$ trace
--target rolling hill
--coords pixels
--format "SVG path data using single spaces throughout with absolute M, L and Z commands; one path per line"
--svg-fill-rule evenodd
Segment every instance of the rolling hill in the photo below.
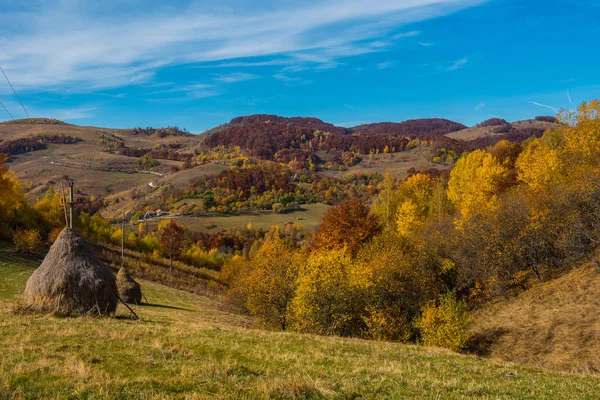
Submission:
M 408 170 L 448 170 L 452 164 L 436 162 L 433 155 L 439 148 L 459 155 L 465 150 L 489 146 L 501 139 L 521 141 L 531 136 L 539 136 L 545 129 L 556 126 L 553 122 L 533 120 L 519 121 L 501 126 L 481 126 L 470 128 L 446 119 L 425 119 L 404 121 L 400 123 L 384 122 L 347 128 L 335 126 L 315 118 L 294 117 L 290 118 L 261 114 L 234 118 L 230 122 L 196 136 L 175 127 L 158 128 L 115 129 L 73 125 L 49 118 L 0 122 L 0 152 L 10 153 L 9 165 L 23 185 L 29 200 L 33 201 L 66 176 L 75 180 L 81 198 L 108 199 L 104 212 L 109 217 L 136 210 L 145 205 L 152 207 L 167 207 L 160 189 L 166 187 L 182 187 L 192 181 L 215 175 L 236 167 L 236 163 L 216 156 L 226 148 L 234 148 L 245 157 L 281 163 L 300 162 L 307 168 L 309 162 L 314 164 L 316 176 L 342 180 L 354 174 L 381 174 L 388 169 L 398 176 L 406 176 Z M 196 162 L 198 155 L 205 155 L 202 162 Z

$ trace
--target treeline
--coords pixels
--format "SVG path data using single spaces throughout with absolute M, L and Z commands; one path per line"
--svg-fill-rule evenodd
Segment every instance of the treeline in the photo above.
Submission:
M 70 125 L 65 122 L 54 118 L 24 118 L 22 119 L 10 120 L 2 122 L 4 124 L 37 124 L 64 125 Z
M 120 147 L 114 153 L 123 156 L 140 158 L 141 157 L 149 157 L 155 159 L 179 161 L 190 161 L 197 156 L 196 154 L 188 153 L 181 153 L 176 150 L 183 148 L 183 144 L 162 144 L 149 148 L 136 148 Z
M 350 129 L 351 133 L 371 135 L 396 136 L 416 136 L 418 137 L 426 135 L 443 135 L 467 128 L 465 125 L 445 119 L 435 118 L 424 118 L 422 119 L 408 120 L 398 123 L 386 122 L 360 125 Z
M 10 140 L 0 142 L 0 153 L 4 153 L 10 155 L 16 155 L 34 151 L 46 149 L 48 143 L 59 144 L 73 144 L 81 141 L 81 139 L 75 136 L 66 135 L 59 132 L 48 132 Z
M 134 135 L 141 134 L 145 135 L 150 136 L 154 135 L 160 138 L 163 138 L 169 136 L 188 136 L 192 134 L 185 129 L 186 128 L 181 129 L 175 126 L 171 126 L 167 127 L 158 128 L 148 127 L 144 128 L 140 127 L 136 127 L 132 130 Z
M 600 240 L 600 100 L 581 104 L 577 112 L 560 114 L 561 126 L 539 138 L 531 138 L 521 143 L 499 142 L 488 150 L 477 150 L 464 154 L 456 163 L 448 178 L 415 174 L 403 181 L 395 180 L 389 172 L 380 185 L 377 196 L 370 207 L 360 193 L 328 211 L 315 237 L 298 245 L 276 235 L 269 236 L 255 255 L 235 258 L 223 266 L 223 278 L 229 282 L 229 300 L 271 328 L 322 334 L 417 342 L 460 350 L 478 344 L 477 338 L 469 338 L 466 328 L 469 322 L 468 310 L 499 296 L 509 296 L 541 281 L 552 279 L 580 261 L 593 259 Z
M 183 199 L 200 199 L 202 203 L 191 206 L 183 206 L 179 209 L 185 214 L 213 212 L 222 214 L 251 212 L 258 210 L 284 210 L 296 204 L 313 203 L 336 204 L 350 196 L 357 193 L 374 194 L 381 177 L 378 173 L 373 174 L 353 175 L 341 180 L 323 177 L 311 171 L 293 169 L 288 166 L 269 162 L 260 162 L 255 165 L 227 170 L 218 174 L 191 181 L 185 186 L 169 186 L 164 188 L 161 194 L 162 204 L 171 204 Z

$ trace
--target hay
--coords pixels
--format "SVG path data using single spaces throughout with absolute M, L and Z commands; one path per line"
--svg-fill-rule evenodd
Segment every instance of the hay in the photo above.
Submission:
M 117 275 L 117 283 L 119 295 L 124 302 L 132 304 L 140 304 L 142 300 L 142 293 L 140 285 L 130 276 L 125 267 L 121 267 Z
M 44 312 L 56 312 L 68 314 L 84 314 L 91 313 L 105 315 L 114 313 L 117 306 L 117 287 L 115 277 L 111 270 L 96 257 L 90 245 L 80 236 L 69 228 L 65 228 L 57 238 L 40 266 L 34 272 L 27 282 L 25 292 L 26 300 L 31 304 L 33 309 Z

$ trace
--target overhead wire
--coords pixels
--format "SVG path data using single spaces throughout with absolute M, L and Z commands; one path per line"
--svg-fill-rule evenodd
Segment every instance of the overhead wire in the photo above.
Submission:
M 24 111 L 26 115 L 31 122 L 34 128 L 38 134 L 40 133 L 32 118 L 30 116 L 24 105 L 13 86 L 5 72 L 3 68 L 0 65 L 0 70 L 4 76 L 9 85 Z
M 4 104 L 0 101 L 0 106 L 2 106 L 2 107 L 10 117 L 13 121 L 16 121 L 12 114 L 9 111 Z M 25 130 L 23 128 L 20 124 L 16 124 L 24 134 L 26 134 Z
M 1 65 L 0 70 L 10 87 L 13 93 L 19 102 L 29 120 L 38 134 L 39 135 L 40 133 L 34 121 L 30 116 L 22 101 L 18 95 L 7 75 Z M 65 174 L 66 169 L 64 165 L 58 164 L 51 162 L 53 165 L 57 166 L 59 170 L 63 173 L 62 180 L 69 175 Z M 0 101 L 0 103 L 4 109 L 9 115 L 12 119 L 12 120 L 16 122 L 16 120 L 4 105 Z M 17 124 L 23 133 L 26 134 L 26 133 L 21 124 L 17 122 Z

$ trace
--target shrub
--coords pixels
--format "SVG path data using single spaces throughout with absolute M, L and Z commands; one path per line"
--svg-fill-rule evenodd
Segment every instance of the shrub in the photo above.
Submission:
M 284 208 L 283 204 L 279 203 L 275 203 L 272 205 L 272 209 L 274 213 L 283 213 L 284 209 Z
M 36 254 L 39 250 L 41 246 L 41 237 L 37 229 L 22 229 L 18 228 L 13 234 L 13 241 L 18 251 L 22 253 L 32 254 Z
M 420 328 L 422 341 L 425 346 L 431 346 L 444 347 L 456 351 L 463 349 L 468 338 L 467 327 L 470 321 L 470 317 L 467 310 L 464 302 L 457 300 L 455 294 L 451 292 L 440 298 L 438 304 L 430 303 L 424 307 L 421 319 L 417 323 L 417 327 Z
M 536 116 L 535 119 L 536 121 L 549 122 L 553 123 L 557 123 L 557 118 L 556 118 L 552 116 Z

